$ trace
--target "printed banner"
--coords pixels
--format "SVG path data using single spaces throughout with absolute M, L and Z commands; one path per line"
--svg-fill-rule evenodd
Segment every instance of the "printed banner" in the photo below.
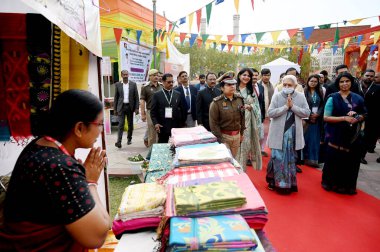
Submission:
M 125 41 L 120 41 L 120 58 L 121 70 L 128 70 L 129 74 L 129 79 L 137 83 L 141 83 L 146 81 L 148 77 L 148 73 L 152 57 L 152 50 L 149 48 L 132 43 Z

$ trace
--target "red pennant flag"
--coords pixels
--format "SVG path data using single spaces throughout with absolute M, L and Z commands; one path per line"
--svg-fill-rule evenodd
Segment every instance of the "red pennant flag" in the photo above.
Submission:
M 298 64 L 301 65 L 301 63 L 303 55 L 303 50 L 300 50 L 300 53 L 298 59 Z
M 364 40 L 369 40 L 371 35 L 371 33 L 366 33 L 365 35 L 364 33 L 363 40 L 366 41 Z
M 200 29 L 201 17 L 202 13 L 202 9 L 200 9 L 196 11 L 197 21 L 198 33 Z
M 202 40 L 201 39 L 197 39 L 197 42 L 199 49 L 202 45 Z
M 252 8 L 254 11 L 254 0 L 251 0 Z
M 299 29 L 288 29 L 287 32 L 290 38 L 291 38 L 297 33 Z
M 180 33 L 180 42 L 183 43 L 183 42 L 186 37 L 187 33 Z
M 320 53 L 323 48 L 324 44 L 321 44 L 318 48 L 318 53 Z
M 338 44 L 339 48 L 340 47 L 343 45 L 344 39 L 339 39 Z
M 297 53 L 298 49 L 296 46 L 294 47 L 293 47 L 292 51 L 295 53 Z
M 169 22 L 169 27 L 168 31 L 171 32 L 172 30 L 172 24 L 173 23 Z
M 229 53 L 232 47 L 232 44 L 228 44 L 228 51 Z
M 122 29 L 118 28 L 114 28 L 114 34 L 116 41 L 117 45 L 121 44 L 120 43 L 122 31 Z
M 227 35 L 228 41 L 229 42 L 230 42 L 234 39 L 235 35 Z

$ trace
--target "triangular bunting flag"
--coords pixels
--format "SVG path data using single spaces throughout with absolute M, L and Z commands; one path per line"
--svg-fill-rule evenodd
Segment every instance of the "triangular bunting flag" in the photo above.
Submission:
M 228 43 L 229 43 L 234 39 L 235 35 L 227 35 Z
M 254 0 L 251 0 L 252 10 L 254 10 Z
M 171 33 L 170 35 L 170 39 L 171 43 L 174 43 L 176 36 L 176 34 L 175 33 Z
M 193 23 L 194 11 L 193 13 L 189 14 L 188 19 L 189 17 L 189 32 L 191 32 L 192 24 Z
M 241 53 L 244 53 L 245 47 L 243 44 L 242 48 Z
M 362 56 L 362 55 L 365 50 L 367 46 L 368 45 L 360 45 L 360 56 Z
M 298 58 L 298 64 L 301 65 L 301 63 L 303 56 L 303 50 L 300 50 Z
M 217 5 L 225 1 L 223 0 L 216 0 L 215 3 L 215 5 Z
M 379 39 L 380 35 L 380 31 L 376 31 L 378 32 L 374 32 L 374 44 L 376 44 Z
M 312 27 L 307 27 L 303 28 L 303 30 L 304 36 L 306 40 L 310 40 L 309 39 L 314 29 L 314 26 L 310 26 Z
M 206 50 L 209 49 L 210 45 L 210 42 L 206 42 L 205 44 L 205 48 Z
M 177 25 L 177 21 L 175 21 L 174 20 L 173 25 L 171 32 L 173 32 L 176 27 L 179 27 Z
M 130 34 L 131 29 L 126 29 L 127 35 L 131 35 Z
M 239 12 L 239 0 L 234 0 L 234 3 L 237 15 Z
M 357 38 L 357 44 L 360 45 L 363 39 L 363 35 L 359 35 Z
M 375 45 L 371 45 L 370 50 L 370 55 L 372 55 L 372 54 L 376 48 L 378 46 L 374 44 Z
M 344 44 L 343 48 L 345 49 L 349 43 L 350 39 L 351 38 L 345 38 L 344 40 Z
M 337 51 L 338 47 L 338 45 L 334 45 L 332 49 L 333 51 L 333 55 L 335 55 Z
M 209 34 L 203 34 L 201 35 L 202 39 L 204 45 L 207 40 L 209 36 Z
M 339 28 L 337 27 L 335 31 L 334 42 L 333 41 L 334 45 L 338 43 L 339 39 Z
M 246 38 L 251 34 L 241 34 L 241 42 L 244 43 L 245 43 Z
M 220 44 L 220 41 L 222 37 L 222 35 L 215 35 L 214 38 L 215 38 L 215 42 L 216 44 Z
M 348 21 L 350 23 L 356 25 L 360 23 L 363 19 L 363 18 L 359 19 L 356 19 Z
M 179 25 L 180 23 L 180 25 L 186 23 L 186 17 L 182 17 L 184 18 L 180 18 L 179 22 L 180 21 Z
M 161 41 L 162 43 L 164 39 L 166 34 L 166 31 L 164 30 L 161 35 Z
M 202 45 L 202 40 L 198 39 L 197 38 L 197 43 L 199 49 Z
M 252 47 L 251 46 L 247 46 L 247 52 L 249 53 L 250 52 Z
M 227 44 L 223 43 L 221 45 L 221 51 L 223 51 L 226 45 Z
M 339 39 L 338 44 L 339 47 L 342 47 L 344 40 L 345 39 Z
M 190 47 L 192 47 L 198 35 L 199 34 L 191 34 L 189 41 Z
M 308 45 L 304 45 L 303 48 L 304 53 L 305 52 L 308 51 L 308 47 L 310 47 Z
M 319 54 L 323 48 L 323 46 L 319 44 L 317 49 L 318 51 Z
M 186 37 L 187 33 L 180 33 L 180 41 L 182 45 Z
M 173 27 L 173 25 L 170 21 L 169 24 L 168 31 L 171 32 Z
M 217 45 L 217 43 L 215 42 L 213 42 L 213 49 L 216 49 Z
M 160 28 L 158 31 L 157 37 L 159 38 L 161 36 L 162 30 Z
M 292 38 L 296 33 L 297 35 L 297 33 L 299 29 L 288 29 L 287 32 L 289 36 L 289 38 Z
M 232 47 L 232 44 L 228 44 L 228 51 L 229 53 Z
M 321 29 L 329 29 L 331 26 L 331 24 L 325 24 L 323 25 L 322 25 L 317 26 Z
M 140 39 L 142 34 L 142 30 L 136 30 L 136 38 L 138 46 L 140 43 Z
M 206 5 L 206 13 L 207 21 L 207 25 L 209 25 L 211 15 L 212 7 L 212 2 L 210 2 L 210 3 Z
M 266 32 L 261 32 L 259 33 L 255 33 L 257 43 L 258 45 L 260 41 L 265 33 Z
M 238 46 L 234 46 L 234 52 L 236 56 L 238 53 Z
M 270 52 L 273 53 L 274 49 L 275 48 L 270 48 Z
M 153 39 L 154 43 L 157 43 L 157 35 L 158 31 L 155 29 L 153 32 Z
M 313 49 L 313 44 L 310 45 L 309 43 L 308 49 L 308 53 L 312 53 Z
M 120 43 L 122 31 L 122 29 L 118 28 L 114 28 L 113 31 L 114 29 L 114 34 L 117 45 L 121 44 Z
M 202 13 L 202 9 L 200 9 L 196 11 L 197 25 L 198 33 L 200 29 L 201 19 Z
M 274 43 L 276 43 L 280 34 L 282 31 L 281 30 L 279 31 L 273 31 L 271 32 L 272 38 Z

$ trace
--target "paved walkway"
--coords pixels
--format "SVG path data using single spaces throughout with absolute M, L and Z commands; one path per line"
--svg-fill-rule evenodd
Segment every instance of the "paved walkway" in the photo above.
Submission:
M 107 154 L 109 158 L 109 162 L 108 171 L 109 175 L 124 176 L 134 174 L 140 174 L 140 180 L 142 177 L 139 170 L 131 169 L 129 162 L 128 164 L 127 158 L 134 155 L 139 154 L 145 157 L 148 152 L 148 148 L 146 148 L 143 142 L 143 136 L 144 136 L 146 127 L 142 127 L 134 130 L 133 135 L 132 144 L 127 146 L 127 135 L 125 131 L 121 150 L 114 146 L 117 136 L 117 128 L 113 126 L 111 135 L 106 135 L 107 150 Z M 368 164 L 366 165 L 361 164 L 357 186 L 358 188 L 367 193 L 379 199 L 380 199 L 380 164 L 376 162 L 376 158 L 380 156 L 380 144 L 377 144 L 376 153 L 368 153 L 366 157 Z M 302 179 L 302 174 L 299 178 Z

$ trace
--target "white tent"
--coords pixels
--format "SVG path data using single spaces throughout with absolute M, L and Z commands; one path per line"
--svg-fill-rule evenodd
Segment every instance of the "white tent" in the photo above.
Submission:
M 273 85 L 275 85 L 278 83 L 281 73 L 284 73 L 287 69 L 292 67 L 296 69 L 299 73 L 300 71 L 300 66 L 297 64 L 280 57 L 281 58 L 279 58 L 264 65 L 262 65 L 261 69 L 266 68 L 270 69 L 271 73 L 271 78 L 270 80 Z

